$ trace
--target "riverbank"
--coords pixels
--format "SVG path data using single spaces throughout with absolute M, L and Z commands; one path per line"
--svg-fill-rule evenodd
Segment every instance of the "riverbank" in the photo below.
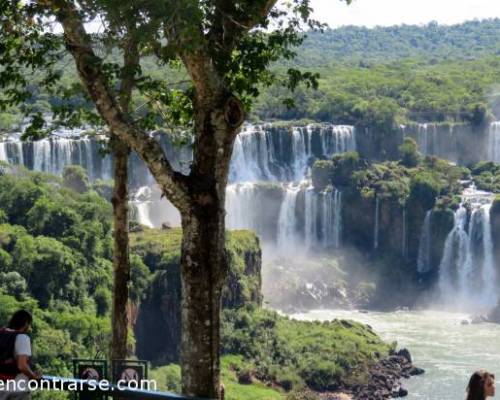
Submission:
M 369 325 L 386 341 L 397 341 L 400 346 L 411 349 L 413 362 L 419 367 L 425 369 L 426 373 L 403 382 L 408 392 L 408 400 L 454 400 L 465 397 L 465 389 L 469 376 L 474 370 L 482 368 L 497 372 L 500 364 L 500 344 L 498 340 L 500 333 L 500 325 L 485 323 L 474 325 L 461 325 L 462 320 L 469 318 L 470 314 L 428 310 L 424 311 L 368 312 L 337 310 L 315 310 L 310 312 L 292 315 L 294 319 L 324 321 L 338 318 L 354 320 Z

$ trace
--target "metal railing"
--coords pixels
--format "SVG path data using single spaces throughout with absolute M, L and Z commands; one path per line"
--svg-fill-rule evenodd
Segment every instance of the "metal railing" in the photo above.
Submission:
M 163 400 L 209 400 L 193 397 L 189 397 L 167 392 L 163 392 L 137 389 L 121 388 L 114 384 L 99 385 L 99 381 L 92 381 L 74 378 L 68 378 L 53 376 L 43 376 L 42 380 L 51 384 L 53 388 L 60 390 L 93 393 L 97 395 L 102 395 L 112 397 L 117 397 L 121 399 Z

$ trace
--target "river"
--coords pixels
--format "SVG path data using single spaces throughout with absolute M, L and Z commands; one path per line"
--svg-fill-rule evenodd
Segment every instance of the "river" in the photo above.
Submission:
M 450 400 L 465 399 L 465 388 L 470 374 L 477 369 L 484 368 L 498 375 L 500 371 L 500 324 L 461 325 L 461 321 L 467 318 L 466 314 L 437 311 L 420 311 L 374 312 L 362 313 L 358 311 L 332 310 L 316 310 L 303 314 L 293 314 L 293 318 L 305 320 L 330 320 L 336 318 L 353 320 L 368 324 L 385 340 L 398 342 L 399 348 L 406 347 L 410 350 L 415 365 L 426 370 L 425 374 L 403 382 L 403 386 L 410 390 L 407 399 Z

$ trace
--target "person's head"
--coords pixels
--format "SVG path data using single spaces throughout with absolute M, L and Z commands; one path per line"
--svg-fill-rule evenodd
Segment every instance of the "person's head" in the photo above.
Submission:
M 19 310 L 13 314 L 8 324 L 8 328 L 24 333 L 28 332 L 31 326 L 32 322 L 32 315 L 28 312 L 24 310 Z
M 469 381 L 467 389 L 467 400 L 483 400 L 489 397 L 493 397 L 495 394 L 495 376 L 487 371 L 481 370 L 473 373 Z

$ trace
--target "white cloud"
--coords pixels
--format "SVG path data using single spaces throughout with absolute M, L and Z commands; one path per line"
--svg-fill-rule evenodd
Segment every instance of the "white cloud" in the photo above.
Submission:
M 454 24 L 468 20 L 500 17 L 500 0 L 353 0 L 352 4 L 348 6 L 343 0 L 312 0 L 311 4 L 314 9 L 316 18 L 332 27 L 336 27 L 344 25 L 363 25 L 371 27 L 378 25 L 423 24 L 434 21 L 444 24 Z

